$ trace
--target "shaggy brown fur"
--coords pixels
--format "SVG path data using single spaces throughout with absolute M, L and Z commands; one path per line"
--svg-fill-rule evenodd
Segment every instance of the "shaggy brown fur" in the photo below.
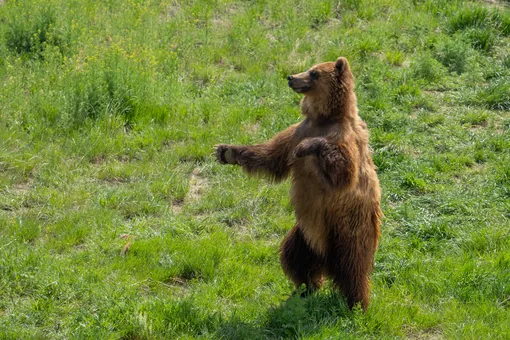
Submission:
M 305 72 L 288 77 L 290 87 L 297 92 L 305 94 L 300 106 L 305 119 L 281 132 L 266 143 L 252 146 L 216 145 L 216 156 L 221 163 L 241 165 L 247 172 L 268 174 L 276 180 L 284 179 L 287 175 L 292 174 L 291 201 L 294 207 L 297 221 L 281 245 L 280 257 L 283 269 L 297 287 L 304 283 L 310 292 L 319 288 L 323 281 L 323 276 L 331 277 L 336 285 L 347 298 L 348 304 L 351 308 L 359 302 L 365 311 L 369 303 L 369 274 L 372 268 L 379 235 L 379 226 L 382 215 L 380 208 L 380 187 L 368 146 L 368 132 L 365 124 L 358 115 L 353 76 L 348 61 L 341 56 L 337 61 L 318 64 Z

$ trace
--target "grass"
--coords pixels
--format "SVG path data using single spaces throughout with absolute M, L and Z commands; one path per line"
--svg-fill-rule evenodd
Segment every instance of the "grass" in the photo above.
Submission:
M 101 1 L 1 1 L 0 7 L 0 338 L 192 339 L 343 338 L 472 338 L 495 339 L 509 338 L 510 258 L 510 58 L 510 11 L 506 2 L 424 0 L 302 1 Z M 360 114 L 367 123 L 383 192 L 383 210 L 386 216 L 372 279 L 372 302 L 367 312 L 349 311 L 343 299 L 329 285 L 306 300 L 290 296 L 293 289 L 278 263 L 278 245 L 294 222 L 287 182 L 277 185 L 244 175 L 238 168 L 218 165 L 210 154 L 215 143 L 259 143 L 300 119 L 298 95 L 287 89 L 285 77 L 319 62 L 336 59 L 341 54 L 349 59 L 356 77 Z

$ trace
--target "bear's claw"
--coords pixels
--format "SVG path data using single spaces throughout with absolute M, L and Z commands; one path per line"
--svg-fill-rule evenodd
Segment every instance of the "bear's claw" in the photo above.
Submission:
M 225 158 L 225 153 L 227 150 L 228 149 L 226 145 L 220 144 L 219 145 L 215 145 L 214 148 L 216 156 L 217 161 L 222 164 L 227 164 L 227 160 Z
M 219 144 L 214 147 L 216 151 L 216 157 L 218 161 L 222 164 L 237 164 L 235 154 L 235 150 L 231 147 L 233 146 L 223 144 Z

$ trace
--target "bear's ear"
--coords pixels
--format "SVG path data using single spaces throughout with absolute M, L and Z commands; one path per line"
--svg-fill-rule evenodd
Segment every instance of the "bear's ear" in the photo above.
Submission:
M 347 59 L 344 57 L 340 57 L 336 60 L 335 65 L 335 69 L 338 74 L 340 74 L 347 69 L 349 64 L 348 63 Z

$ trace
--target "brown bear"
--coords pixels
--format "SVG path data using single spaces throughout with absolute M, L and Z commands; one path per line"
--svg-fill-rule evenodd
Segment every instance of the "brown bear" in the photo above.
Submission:
M 365 311 L 369 303 L 369 275 L 373 266 L 374 256 L 378 243 L 379 227 L 382 216 L 380 205 L 380 187 L 368 145 L 368 133 L 366 125 L 358 115 L 356 96 L 354 90 L 354 80 L 347 58 L 341 57 L 334 62 L 327 62 L 316 65 L 307 71 L 288 77 L 288 85 L 295 91 L 304 95 L 300 106 L 305 119 L 281 132 L 264 144 L 245 146 L 219 144 L 215 146 L 219 163 L 240 165 L 249 173 L 264 173 L 276 180 L 282 180 L 290 174 L 292 178 L 291 201 L 295 211 L 296 223 L 281 244 L 280 257 L 283 270 L 296 286 L 306 285 L 306 293 L 312 292 L 321 286 L 324 277 L 330 277 L 345 296 L 350 309 L 359 302 Z

